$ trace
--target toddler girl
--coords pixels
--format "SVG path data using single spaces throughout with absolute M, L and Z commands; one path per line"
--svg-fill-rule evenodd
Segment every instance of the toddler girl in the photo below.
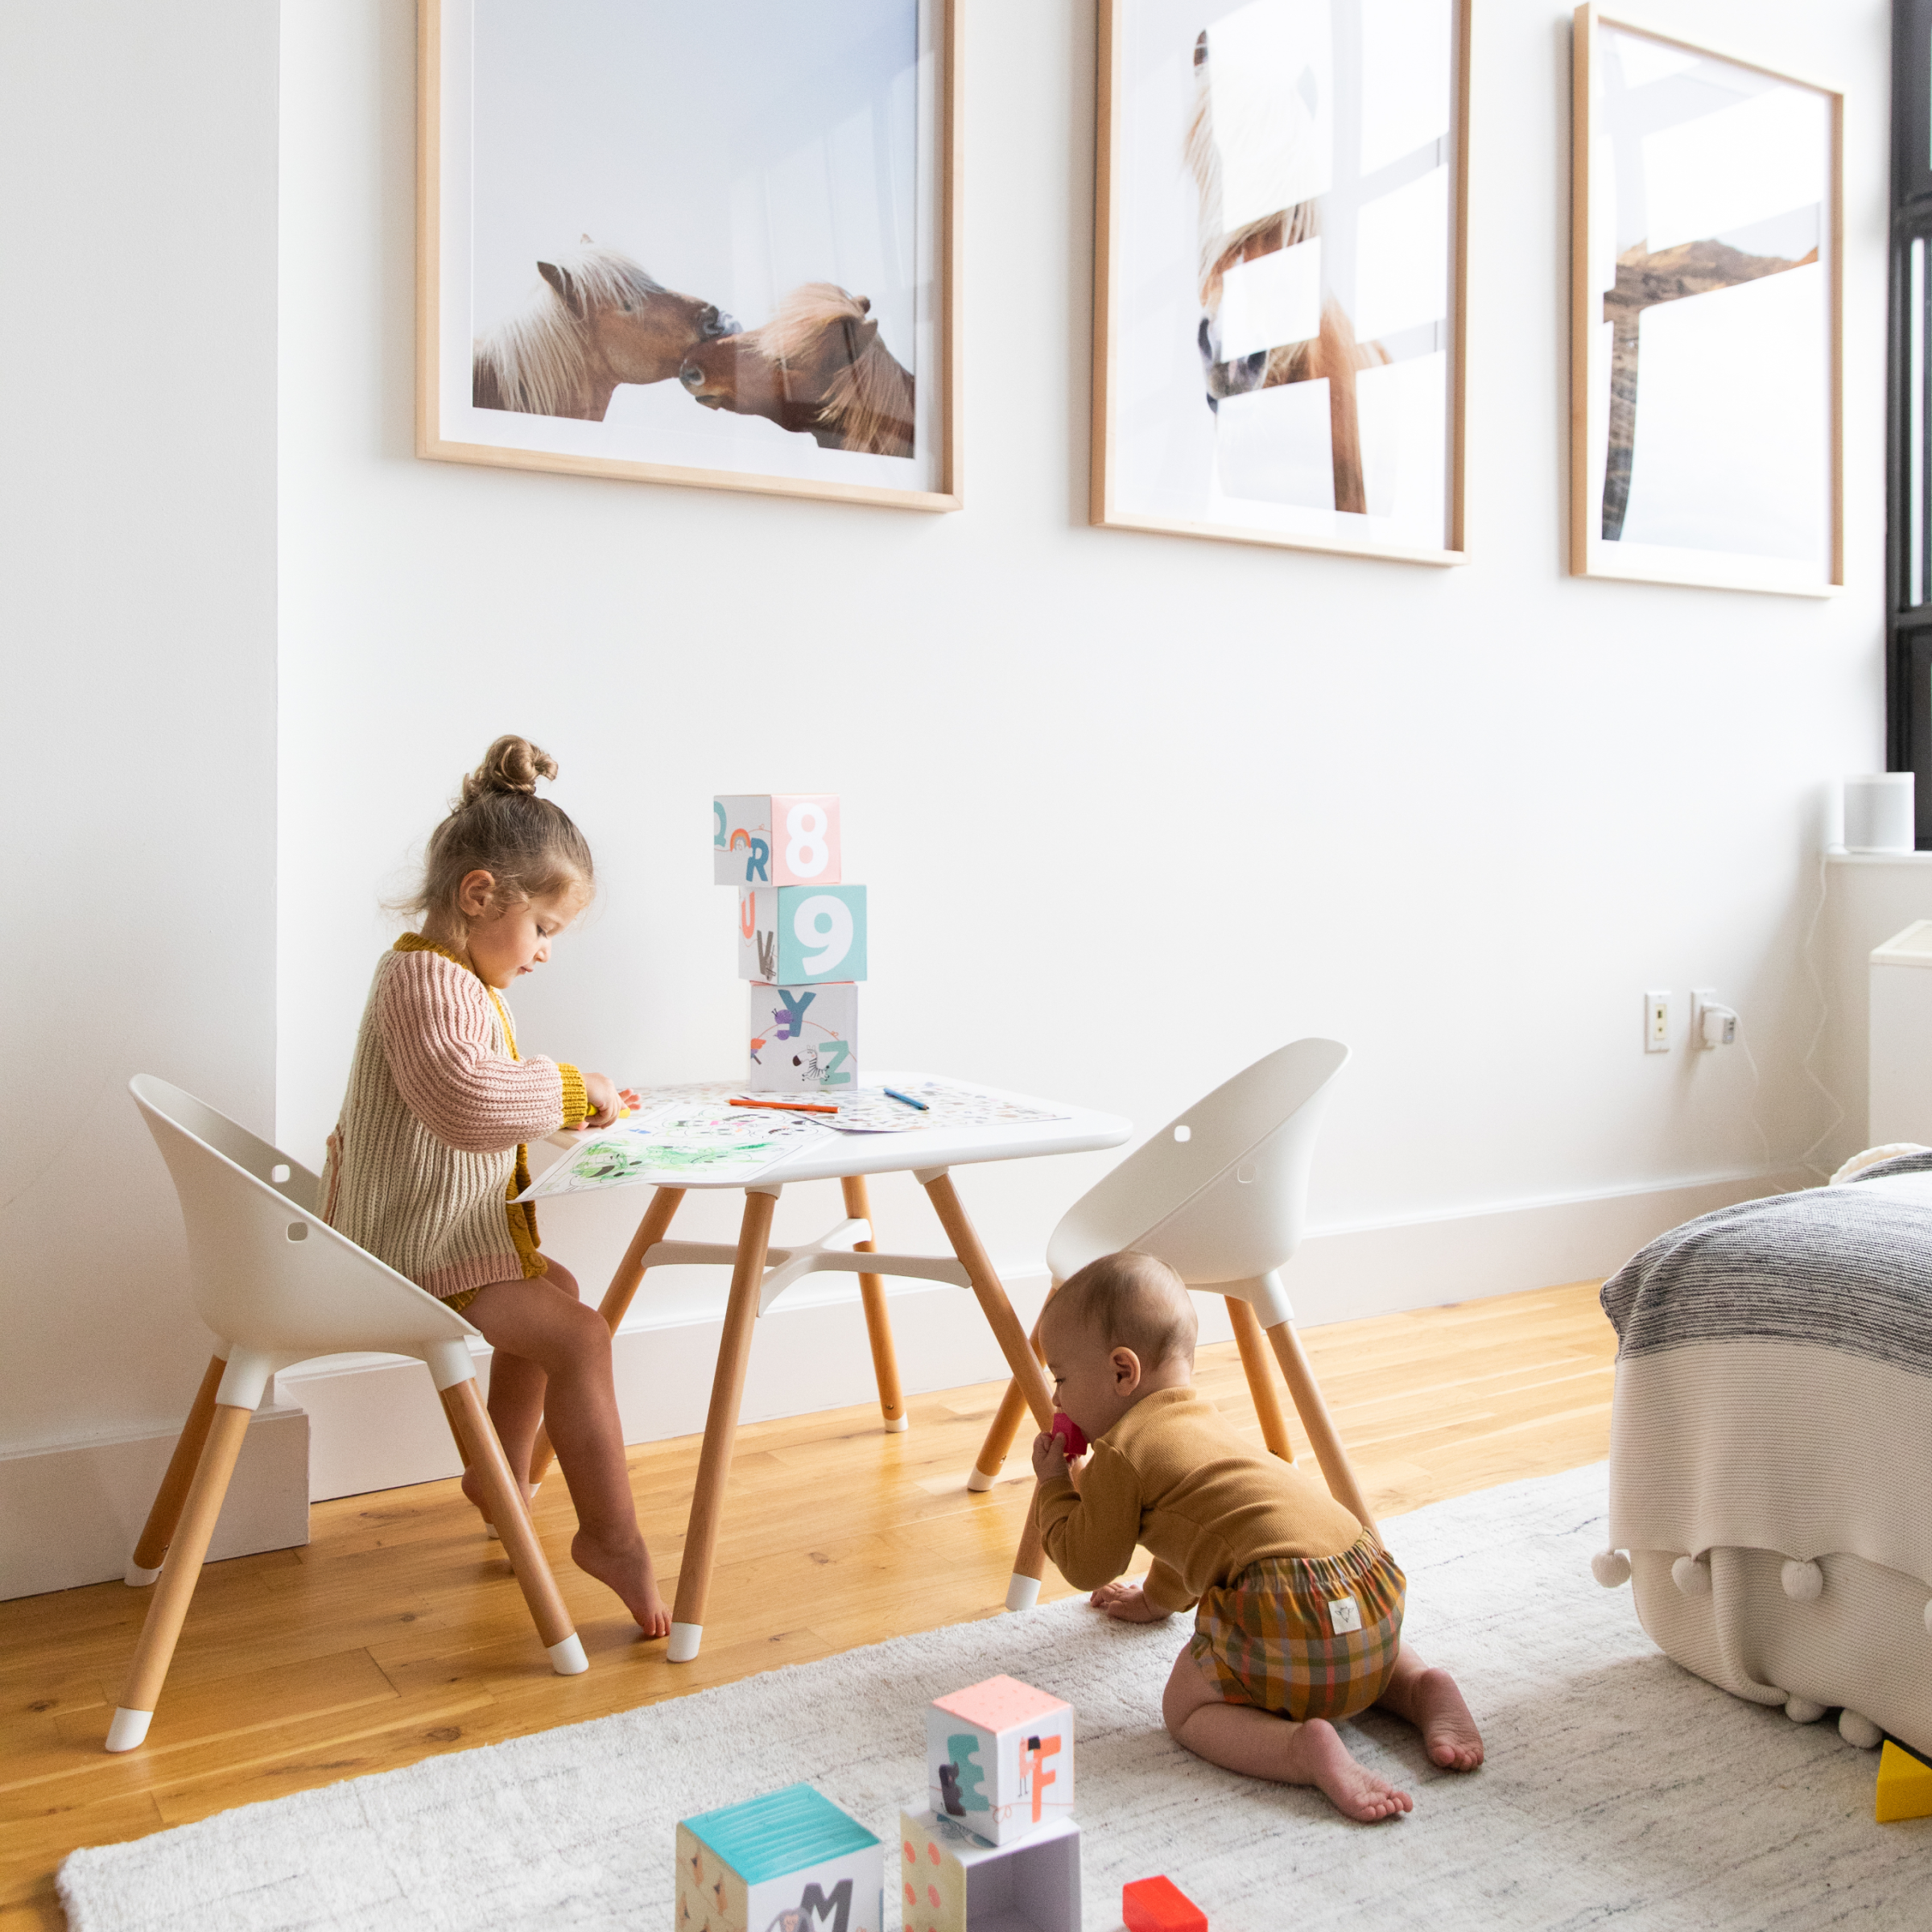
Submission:
M 576 1565 L 614 1590 L 648 1636 L 667 1636 L 670 1622 L 635 1517 L 613 1385 L 609 1336 L 601 1315 L 580 1302 L 575 1277 L 540 1251 L 534 1207 L 513 1200 L 530 1182 L 525 1144 L 564 1127 L 605 1126 L 617 1117 L 619 1096 L 609 1078 L 552 1059 L 520 1057 L 502 991 L 548 959 L 551 943 L 588 904 L 594 888 L 591 855 L 583 836 L 559 807 L 535 795 L 537 778 L 555 778 L 555 762 L 521 737 L 495 741 L 429 842 L 423 889 L 409 906 L 422 923 L 381 958 L 357 1037 L 344 1111 L 330 1141 L 323 1178 L 324 1217 L 342 1233 L 466 1316 L 493 1348 L 489 1410 L 512 1468 L 526 1479 L 537 1428 L 545 1420 L 580 1524 L 571 1551 Z M 465 1474 L 464 1492 L 481 1507 L 481 1488 Z
M 1296 1468 L 1250 1445 L 1191 1385 L 1196 1318 L 1187 1290 L 1170 1267 L 1144 1254 L 1104 1256 L 1073 1274 L 1046 1304 L 1040 1333 L 1059 1407 L 1092 1444 L 1076 1488 L 1059 1435 L 1041 1435 L 1034 1446 L 1035 1509 L 1046 1550 L 1068 1580 L 1116 1619 L 1152 1623 L 1198 1603 L 1195 1634 L 1177 1657 L 1163 1697 L 1163 1715 L 1174 1740 L 1209 1761 L 1254 1777 L 1319 1787 L 1345 1815 L 1368 1823 L 1410 1810 L 1412 1799 L 1352 1757 L 1333 1724 L 1378 1703 L 1417 1727 L 1431 1761 L 1447 1769 L 1473 1771 L 1484 1758 L 1479 1731 L 1448 1673 L 1426 1666 L 1401 1637 L 1406 1579 L 1377 1537 Z M 1156 1558 L 1142 1584 L 1119 1583 L 1138 1543 Z

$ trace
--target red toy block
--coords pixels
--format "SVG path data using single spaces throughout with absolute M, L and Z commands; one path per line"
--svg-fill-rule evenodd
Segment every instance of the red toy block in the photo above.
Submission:
M 1123 1917 L 1129 1932 L 1208 1932 L 1208 1918 L 1167 1877 L 1160 1876 L 1126 1884 L 1123 1889 Z

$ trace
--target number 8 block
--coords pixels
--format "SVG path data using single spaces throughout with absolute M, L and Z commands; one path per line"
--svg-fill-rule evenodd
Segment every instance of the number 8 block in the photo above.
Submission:
M 839 799 L 836 795 L 719 795 L 713 800 L 714 882 L 745 889 L 810 884 L 835 885 L 841 879 Z
M 833 885 L 824 888 L 789 886 L 740 891 L 738 931 L 738 976 L 744 979 L 793 985 L 864 980 L 867 976 L 866 888 L 859 885 Z

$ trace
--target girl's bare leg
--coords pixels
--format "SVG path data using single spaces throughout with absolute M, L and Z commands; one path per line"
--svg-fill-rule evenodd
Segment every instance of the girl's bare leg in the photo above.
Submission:
M 1370 1772 L 1352 1757 L 1332 1724 L 1318 1718 L 1298 1723 L 1253 1707 L 1228 1704 L 1222 1700 L 1185 1648 L 1177 1658 L 1163 1697 L 1163 1715 L 1170 1734 L 1188 1750 L 1216 1765 L 1248 1775 L 1286 1783 L 1316 1786 L 1345 1816 L 1363 1822 L 1373 1822 L 1411 1810 L 1410 1796 Z
M 1430 1758 L 1439 1766 L 1458 1771 L 1472 1771 L 1484 1762 L 1484 1747 L 1478 1728 L 1455 1682 L 1446 1670 L 1426 1666 L 1406 1642 L 1400 1646 L 1394 1675 L 1378 1704 L 1407 1720 L 1421 1732 Z
M 500 1389 L 503 1406 L 498 1426 L 513 1469 L 526 1472 L 539 1418 L 545 1418 L 580 1525 L 571 1552 L 577 1566 L 616 1591 L 647 1636 L 668 1636 L 671 1613 L 658 1592 L 650 1557 L 637 1524 L 612 1376 L 610 1334 L 601 1315 L 576 1299 L 574 1280 L 552 1265 L 570 1286 L 543 1278 L 494 1282 L 482 1289 L 464 1313 L 493 1346 L 491 1414 L 497 1422 Z

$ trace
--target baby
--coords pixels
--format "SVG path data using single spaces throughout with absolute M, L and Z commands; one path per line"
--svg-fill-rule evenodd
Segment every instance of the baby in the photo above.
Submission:
M 1445 1670 L 1427 1668 L 1401 1639 L 1405 1578 L 1376 1536 L 1296 1468 L 1251 1446 L 1191 1385 L 1196 1321 L 1188 1292 L 1170 1267 L 1149 1257 L 1129 1252 L 1102 1257 L 1073 1274 L 1048 1303 L 1040 1333 L 1059 1406 L 1092 1445 L 1076 1490 L 1059 1435 L 1041 1435 L 1034 1447 L 1038 1523 L 1047 1552 L 1068 1580 L 1116 1619 L 1154 1623 L 1199 1602 L 1194 1635 L 1176 1660 L 1162 1699 L 1165 1722 L 1177 1742 L 1212 1762 L 1251 1776 L 1319 1787 L 1345 1815 L 1366 1823 L 1411 1810 L 1412 1798 L 1352 1759 L 1333 1724 L 1378 1703 L 1418 1728 L 1432 1761 L 1448 1769 L 1473 1771 L 1484 1760 L 1480 1734 L 1458 1689 Z M 1142 1586 L 1117 1582 L 1139 1543 L 1156 1558 Z

